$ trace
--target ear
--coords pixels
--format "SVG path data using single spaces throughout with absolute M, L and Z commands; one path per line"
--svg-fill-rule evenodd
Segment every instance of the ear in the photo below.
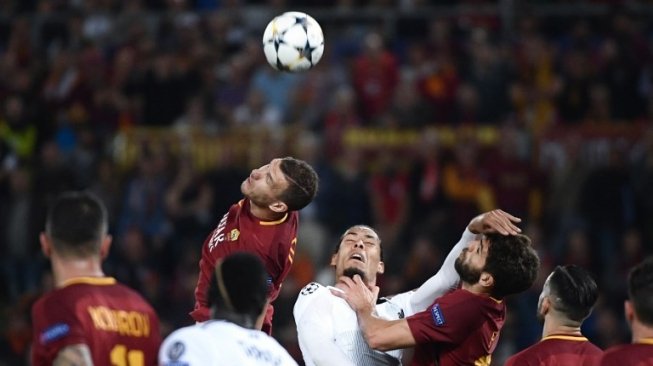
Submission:
M 336 266 L 338 253 L 334 253 L 331 258 L 330 265 L 331 266 L 335 267 Z
M 479 281 L 479 283 L 481 286 L 489 291 L 494 285 L 494 279 L 492 275 L 490 273 L 486 272 L 482 272 Z
M 551 307 L 551 303 L 548 296 L 544 296 L 546 297 L 543 297 L 541 306 L 539 310 L 540 314 L 543 317 L 547 315 Z
M 100 258 L 103 260 L 108 256 L 110 247 L 112 242 L 112 236 L 110 235 L 106 235 L 102 241 L 100 248 Z
M 50 240 L 46 233 L 45 232 L 41 232 L 39 236 L 40 246 L 41 244 L 41 249 L 44 255 L 48 258 L 50 258 L 52 249 Z
M 385 269 L 384 262 L 382 261 L 380 261 L 377 266 L 377 274 L 383 274 Z
M 625 317 L 629 325 L 632 324 L 636 317 L 636 316 L 632 302 L 629 300 L 625 300 L 624 305 L 624 309 Z
M 288 207 L 284 202 L 280 201 L 275 201 L 275 202 L 269 205 L 268 208 L 272 211 L 278 213 L 282 213 L 288 211 Z

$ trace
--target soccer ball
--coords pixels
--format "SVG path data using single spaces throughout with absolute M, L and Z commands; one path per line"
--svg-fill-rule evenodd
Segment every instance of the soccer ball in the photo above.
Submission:
M 308 70 L 317 64 L 321 58 L 324 50 L 324 38 L 321 27 L 313 17 L 301 12 L 286 12 L 274 18 L 267 26 L 263 35 L 263 49 L 268 63 L 274 68 L 281 71 L 298 72 Z

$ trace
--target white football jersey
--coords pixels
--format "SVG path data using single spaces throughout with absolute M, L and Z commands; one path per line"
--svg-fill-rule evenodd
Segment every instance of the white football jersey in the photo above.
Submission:
M 176 330 L 165 339 L 159 351 L 159 365 L 164 366 L 256 366 L 297 366 L 297 364 L 283 347 L 274 339 L 261 331 L 244 328 L 229 322 L 220 320 L 213 320 Z
M 333 295 L 330 291 L 331 287 L 326 287 L 314 282 L 303 287 L 295 304 L 293 313 L 298 328 L 299 344 L 307 366 L 326 364 L 337 361 L 339 365 L 346 364 L 362 366 L 389 365 L 401 365 L 402 350 L 382 352 L 371 349 L 367 344 L 358 325 L 356 314 L 343 299 Z M 397 295 L 376 305 L 377 316 L 387 320 L 394 320 L 404 318 L 407 313 L 411 313 L 409 301 L 413 291 Z M 315 340 L 320 346 L 317 353 L 309 351 L 317 349 L 307 345 L 317 330 L 328 330 L 330 339 Z M 329 348 L 327 343 L 335 344 L 347 361 L 338 358 L 337 351 Z M 315 361 L 322 358 L 324 362 Z
M 334 287 L 326 287 L 314 282 L 305 286 L 301 291 L 295 304 L 293 312 L 297 328 L 299 343 L 306 366 L 356 366 L 401 365 L 402 350 L 382 352 L 371 349 L 366 342 L 359 327 L 356 314 L 343 299 L 333 295 L 330 291 Z M 376 316 L 388 320 L 395 320 L 410 316 L 428 308 L 436 298 L 458 286 L 459 277 L 454 267 L 455 261 L 462 251 L 476 235 L 466 229 L 459 242 L 452 248 L 439 271 L 416 290 L 396 295 L 387 300 L 376 305 Z

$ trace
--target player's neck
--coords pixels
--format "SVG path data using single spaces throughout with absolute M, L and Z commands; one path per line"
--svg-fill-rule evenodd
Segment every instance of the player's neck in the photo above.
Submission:
M 255 204 L 250 199 L 250 211 L 252 215 L 261 220 L 266 221 L 275 221 L 281 219 L 287 212 L 275 212 L 266 207 L 259 206 Z
M 478 283 L 473 284 L 469 284 L 465 282 L 461 282 L 461 287 L 462 289 L 477 295 L 485 296 L 489 297 L 490 293 L 488 292 L 488 288 L 483 286 Z
M 70 279 L 82 277 L 102 277 L 104 276 L 99 259 L 94 258 L 82 259 L 54 259 L 53 257 L 52 263 L 55 287 L 61 287 Z
M 576 326 L 575 325 L 563 324 L 560 320 L 556 318 L 551 316 L 546 316 L 543 328 L 542 337 L 543 338 L 553 335 L 582 336 L 580 325 Z
M 631 323 L 632 333 L 632 343 L 642 343 L 642 340 L 646 339 L 647 340 L 653 340 L 653 328 L 647 326 L 636 320 Z

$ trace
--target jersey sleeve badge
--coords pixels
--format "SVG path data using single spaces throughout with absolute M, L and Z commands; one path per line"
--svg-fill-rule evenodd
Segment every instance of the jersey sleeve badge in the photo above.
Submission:
M 432 317 L 434 322 L 436 326 L 440 327 L 444 325 L 445 323 L 445 319 L 440 308 L 439 304 L 436 303 L 431 309 Z
M 301 290 L 300 294 L 303 295 L 309 295 L 313 293 L 318 290 L 320 286 L 319 284 L 315 282 L 312 282 L 308 284 Z

